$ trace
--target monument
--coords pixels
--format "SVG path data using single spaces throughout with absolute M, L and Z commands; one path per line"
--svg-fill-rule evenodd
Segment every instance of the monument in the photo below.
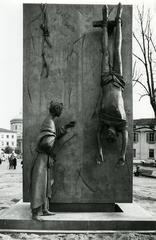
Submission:
M 117 6 L 88 5 L 24 4 L 23 10 L 24 22 L 24 69 L 23 116 L 24 120 L 23 145 L 24 158 L 23 165 L 23 203 L 18 205 L 14 211 L 16 213 L 12 218 L 18 218 L 24 220 L 18 222 L 19 229 L 27 229 L 52 231 L 81 230 L 145 230 L 154 229 L 156 225 L 154 220 L 144 211 L 132 203 L 132 176 L 133 172 L 132 157 L 132 5 Z M 49 196 L 50 202 L 48 211 L 56 214 L 49 216 L 41 216 L 43 221 L 32 220 L 30 205 L 36 204 L 36 190 L 30 191 L 33 182 L 35 189 L 42 191 L 44 186 L 44 199 Z M 46 167 L 44 173 L 51 177 L 50 185 L 39 184 L 38 176 L 44 172 L 37 173 L 34 166 L 38 166 L 39 162 L 35 156 L 36 150 L 47 156 L 52 156 L 53 160 L 52 168 L 50 172 Z M 63 113 L 57 118 L 50 117 L 50 122 L 56 126 L 56 132 L 49 128 L 45 128 L 44 120 L 49 111 L 51 100 L 56 103 L 63 103 Z M 59 138 L 58 130 L 63 126 L 68 126 L 68 130 Z M 47 151 L 43 142 L 38 141 L 38 137 L 46 142 L 51 141 Z M 45 190 L 50 187 L 50 195 Z M 7 223 L 14 226 L 15 221 Z M 42 148 L 36 148 L 40 142 Z M 32 192 L 35 196 L 32 201 Z M 43 210 L 41 215 L 45 215 Z
M 97 134 L 99 126 L 99 117 L 98 109 L 101 91 L 101 64 L 103 57 L 102 51 L 103 47 L 102 39 L 104 28 L 95 28 L 96 21 L 103 18 L 102 11 L 103 6 L 89 5 L 47 5 L 25 4 L 24 8 L 24 116 L 24 201 L 30 201 L 30 195 L 29 190 L 31 175 L 31 169 L 34 156 L 33 157 L 37 137 L 43 120 L 47 114 L 49 103 L 51 99 L 58 100 L 64 104 L 64 109 L 63 113 L 56 123 L 56 125 L 64 125 L 72 120 L 76 121 L 76 125 L 62 138 L 57 142 L 55 151 L 56 157 L 55 168 L 54 172 L 55 178 L 52 190 L 53 192 L 50 207 L 51 211 L 59 211 L 63 210 L 70 211 L 115 211 L 115 203 L 128 203 L 132 202 L 132 140 L 131 136 L 132 132 L 132 106 L 131 69 L 132 53 L 131 48 L 132 34 L 131 23 L 132 15 L 132 10 L 131 6 L 124 6 L 122 16 L 122 47 L 121 51 L 123 66 L 123 76 L 125 87 L 123 93 L 120 86 L 116 87 L 116 93 L 120 88 L 120 95 L 123 94 L 125 108 L 127 120 L 120 120 L 128 125 L 129 139 L 126 154 L 126 161 L 123 167 L 117 165 L 121 152 L 123 142 L 121 133 L 114 142 L 107 142 L 107 134 L 103 133 L 101 137 L 103 152 L 105 160 L 99 164 L 97 163 L 98 149 L 98 143 Z M 117 6 L 110 6 L 108 20 L 108 47 L 111 56 L 113 54 L 114 34 L 116 27 Z M 107 102 L 112 102 L 110 98 Z
M 25 143 L 24 152 L 26 166 L 29 166 L 29 170 L 24 166 L 27 176 L 25 183 L 33 182 L 37 187 L 33 188 L 33 192 L 37 193 L 43 186 L 44 176 L 40 182 L 39 177 L 43 174 L 40 169 L 37 175 L 36 171 L 39 167 L 40 159 L 35 161 L 35 171 L 32 176 L 31 168 L 33 164 L 34 153 L 33 146 L 35 146 L 34 140 L 36 136 L 35 128 L 38 127 L 40 122 L 29 112 L 36 109 L 40 109 L 42 105 L 45 112 L 48 102 L 48 96 L 54 99 L 57 98 L 64 103 L 65 113 L 61 120 L 63 124 L 72 119 L 76 120 L 76 126 L 62 138 L 56 142 L 56 147 L 53 151 L 56 156 L 56 161 L 53 168 L 54 182 L 52 186 L 51 203 L 50 208 L 54 211 L 58 211 L 62 206 L 69 211 L 74 211 L 74 209 L 86 211 L 115 211 L 115 202 L 131 202 L 132 197 L 131 186 L 132 171 L 128 171 L 132 166 L 132 160 L 130 154 L 125 157 L 128 139 L 127 134 L 127 124 L 122 93 L 123 88 L 126 83 L 125 78 L 128 82 L 127 76 L 122 77 L 122 68 L 126 69 L 122 64 L 121 50 L 122 44 L 122 31 L 121 27 L 122 7 L 120 3 L 117 8 L 117 13 L 110 29 L 108 17 L 108 7 L 104 6 L 102 11 L 103 19 L 99 25 L 103 30 L 99 32 L 93 30 L 89 33 L 85 31 L 82 36 L 84 42 L 82 47 L 81 38 L 77 44 L 77 55 L 71 52 L 66 63 L 48 63 L 47 55 L 51 52 L 53 61 L 60 56 L 59 61 L 68 56 L 68 51 L 61 55 L 63 51 L 66 51 L 67 45 L 66 39 L 58 44 L 62 47 L 57 50 L 57 46 L 60 37 L 59 35 L 56 43 L 52 36 L 56 32 L 60 30 L 58 26 L 50 38 L 50 25 L 48 19 L 48 9 L 46 5 L 41 5 L 41 12 L 43 17 L 39 26 L 42 34 L 41 64 L 40 81 L 41 91 L 37 103 L 33 103 L 36 89 L 38 82 L 33 80 L 34 76 L 31 77 L 31 84 L 33 84 L 34 92 L 32 93 L 31 88 L 25 83 L 26 89 L 24 93 L 24 102 L 28 109 L 24 111 L 26 115 L 24 127 L 27 134 L 24 134 Z M 97 50 L 102 50 L 102 56 L 99 55 L 98 64 L 94 69 L 90 64 L 90 59 L 94 64 L 94 58 Z M 33 198 L 31 202 L 34 207 L 38 206 L 39 196 L 35 197 L 37 203 L 35 203 L 34 196 L 32 192 Z M 43 131 L 42 129 L 40 140 L 41 144 L 49 135 L 43 137 Z M 102 93 L 100 99 L 100 104 L 96 103 L 102 87 Z M 92 45 L 89 41 L 96 41 L 98 40 L 92 50 Z M 45 116 L 44 112 L 40 112 L 40 116 L 38 120 Z M 78 32 L 76 27 L 72 29 L 75 35 Z M 67 19 L 67 13 L 62 16 L 62 23 L 64 23 L 64 15 Z M 38 147 L 37 152 L 45 152 Z M 71 38 L 69 33 L 68 36 L 68 41 L 72 41 Z M 29 75 L 33 74 L 35 65 Z M 53 86 L 53 91 L 49 90 L 51 85 Z M 98 21 L 92 25 L 98 26 Z M 55 73 L 56 77 L 55 83 L 53 79 Z M 131 115 L 127 117 L 131 122 Z M 67 29 L 70 23 L 68 18 Z M 88 57 L 89 51 L 93 54 Z M 76 51 L 73 46 L 71 51 Z M 45 65 L 46 60 L 46 69 L 42 69 Z M 108 48 L 112 43 L 112 49 Z M 88 44 L 87 50 L 84 46 Z M 86 63 L 82 61 L 86 58 Z M 46 70 L 46 75 L 42 73 Z M 31 121 L 31 126 L 27 123 Z M 119 140 L 117 145 L 117 135 Z M 96 67 L 99 67 L 99 73 Z M 121 131 L 121 137 L 118 136 Z

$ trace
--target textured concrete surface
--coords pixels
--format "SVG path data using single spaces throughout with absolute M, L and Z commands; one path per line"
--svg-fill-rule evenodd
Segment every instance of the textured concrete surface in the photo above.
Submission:
M 9 169 L 9 161 L 7 160 L 1 164 L 0 165 L 0 214 L 2 214 L 2 212 L 9 208 L 19 201 L 22 197 L 22 171 L 21 160 L 18 159 L 17 162 L 17 166 L 15 170 L 13 169 Z
M 47 233 L 40 234 L 42 233 L 22 233 L 12 232 L 10 233 L 4 233 L 6 234 L 1 233 L 0 236 L 2 240 L 15 240 L 17 239 L 34 240 L 89 240 L 115 240 L 150 240 L 148 239 L 155 240 L 156 238 L 156 237 L 154 233 L 150 233 L 144 232 L 146 233 L 128 232 L 123 232 L 105 233 L 99 232 L 101 233 L 95 232 L 91 233 L 87 232 L 81 233 L 56 233 L 48 234 L 50 233 L 45 234 Z
M 31 220 L 30 203 L 25 203 L 20 202 L 1 215 L 0 219 L 0 223 L 1 229 L 18 229 L 31 231 L 36 230 L 43 231 L 41 230 L 54 231 L 77 231 L 109 230 L 117 231 L 124 230 L 155 230 L 156 226 L 156 222 L 155 218 L 146 211 L 137 205 L 132 203 L 123 203 L 119 205 L 123 212 L 109 213 L 104 212 L 90 213 L 57 213 L 52 216 L 42 217 L 43 221 L 42 222 Z
M 153 232 L 153 234 L 142 233 L 130 232 L 123 233 L 119 232 L 113 233 L 105 233 L 101 232 L 93 231 L 93 233 L 86 231 L 82 233 L 81 232 L 77 233 L 61 233 L 53 234 L 55 233 L 49 234 L 49 231 L 46 235 L 45 232 L 42 234 L 33 234 L 31 229 L 28 233 L 15 233 L 18 232 L 23 232 L 15 226 L 16 230 L 15 229 L 1 230 L 0 237 L 2 240 L 26 239 L 55 239 L 82 240 L 94 239 L 98 240 L 102 239 L 106 239 L 110 240 L 111 239 L 115 240 L 118 239 L 123 240 L 136 239 L 143 240 L 156 239 L 156 237 Z M 16 170 L 8 170 L 8 162 L 4 163 L 4 161 L 0 166 L 0 196 L 1 200 L 0 203 L 0 217 L 4 211 L 9 211 L 6 209 L 14 205 L 15 205 L 15 200 L 22 198 L 22 177 L 21 166 L 20 161 Z M 141 206 L 145 209 L 152 215 L 156 218 L 156 187 L 155 189 L 156 180 L 154 179 L 142 177 L 134 177 L 133 185 L 134 191 L 133 197 L 135 202 L 137 201 L 137 204 Z M 4 231 L 10 232 L 12 233 L 1 233 Z
M 97 128 L 98 124 L 97 119 L 93 117 L 100 91 L 101 55 L 101 30 L 92 28 L 92 22 L 102 18 L 102 5 L 47 5 L 47 11 L 48 27 L 50 35 L 49 40 L 51 47 L 44 41 L 42 32 L 40 26 L 43 22 L 40 5 L 38 4 L 24 4 L 24 145 L 24 200 L 29 200 L 29 193 L 30 175 L 36 138 L 41 124 L 47 113 L 48 105 L 51 99 L 56 99 L 64 103 L 64 113 L 57 124 L 64 124 L 71 120 L 76 120 L 76 127 L 67 134 L 58 144 L 56 149 L 57 155 L 57 160 L 55 168 L 55 181 L 52 201 L 56 203 L 98 203 L 131 202 L 132 200 L 132 102 L 131 74 L 132 58 L 132 6 L 124 6 L 123 15 L 123 42 L 122 47 L 123 69 L 123 73 L 126 83 L 124 94 L 125 105 L 129 127 L 129 142 L 126 159 L 128 160 L 124 167 L 116 167 L 116 164 L 121 146 L 121 139 L 115 143 L 111 144 L 104 143 L 104 151 L 106 162 L 100 165 L 96 164 L 97 145 L 96 136 Z M 111 5 L 110 20 L 114 18 L 116 9 Z M 41 56 L 44 50 L 47 69 Z

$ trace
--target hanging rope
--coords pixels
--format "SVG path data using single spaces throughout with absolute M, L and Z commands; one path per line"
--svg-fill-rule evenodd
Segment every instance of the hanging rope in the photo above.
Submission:
M 41 57 L 42 55 L 42 67 L 41 76 L 47 78 L 48 78 L 49 74 L 49 68 L 46 57 L 45 48 L 46 50 L 46 44 L 48 48 L 52 48 L 52 46 L 49 40 L 50 35 L 48 27 L 47 13 L 46 9 L 47 11 L 47 5 L 45 4 L 41 4 L 41 10 L 42 22 L 40 26 L 40 28 L 42 31 L 42 52 Z

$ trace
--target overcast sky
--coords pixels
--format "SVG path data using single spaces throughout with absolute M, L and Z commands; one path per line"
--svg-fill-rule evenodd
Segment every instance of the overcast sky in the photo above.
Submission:
M 84 3 L 95 4 L 103 4 L 107 3 L 116 4 L 120 1 L 113 0 L 111 1 L 94 0 L 88 1 L 84 0 L 82 1 L 78 0 L 72 1 L 71 0 L 65 1 L 57 1 L 59 0 L 51 1 L 35 1 L 5 0 L 0 0 L 0 51 L 0 128 L 10 128 L 10 120 L 21 112 L 22 112 L 22 84 L 23 78 L 22 74 L 23 56 L 22 54 L 23 50 L 22 26 L 23 26 L 22 4 L 25 3 L 61 3 L 68 3 L 70 4 L 75 3 L 80 4 Z M 140 102 L 138 101 L 139 97 L 138 93 L 139 89 L 135 89 L 134 94 L 134 101 L 135 103 L 133 107 L 134 118 L 146 118 L 154 116 L 148 100 L 147 98 L 142 99 Z M 156 0 L 145 0 L 144 3 L 146 8 L 151 8 L 156 15 Z M 132 1 L 124 0 L 120 2 L 123 4 L 132 4 L 135 6 L 144 2 L 139 0 Z M 156 18 L 152 20 L 154 20 L 156 24 Z

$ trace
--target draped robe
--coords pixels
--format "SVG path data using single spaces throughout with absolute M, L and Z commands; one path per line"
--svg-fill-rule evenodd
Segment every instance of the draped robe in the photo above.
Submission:
M 52 172 L 49 165 L 49 161 L 53 161 L 54 163 L 53 152 L 53 148 L 56 137 L 56 130 L 54 121 L 50 115 L 44 120 L 44 121 L 41 127 L 40 133 L 37 140 L 36 154 L 33 165 L 31 175 L 31 184 L 30 188 L 31 196 L 31 209 L 34 209 L 39 207 L 45 204 L 47 198 L 51 198 L 51 192 L 52 194 L 51 187 L 52 183 L 54 180 L 54 176 L 52 176 Z M 57 132 L 57 137 L 60 137 L 66 133 L 66 131 L 62 126 Z

